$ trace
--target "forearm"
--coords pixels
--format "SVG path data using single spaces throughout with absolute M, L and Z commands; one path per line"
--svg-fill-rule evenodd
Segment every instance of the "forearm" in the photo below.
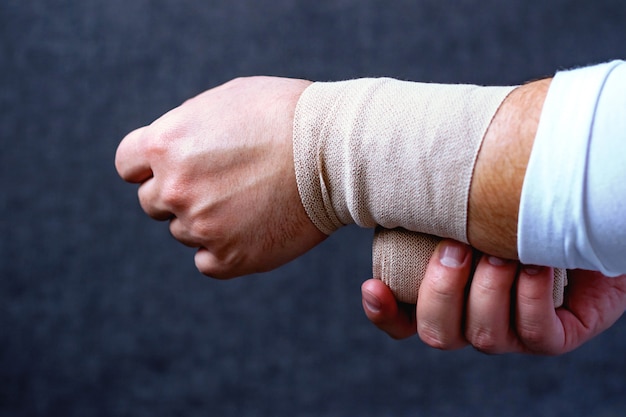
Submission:
M 494 117 L 486 133 L 476 164 L 469 195 L 468 214 L 468 237 L 471 244 L 478 249 L 487 253 L 507 258 L 517 259 L 517 230 L 520 199 L 526 169 L 537 129 L 542 108 L 551 80 L 545 79 L 521 86 L 512 92 L 504 101 Z
M 475 247 L 488 253 L 511 258 L 519 258 L 522 262 L 571 269 L 599 270 L 606 275 L 626 274 L 626 221 L 624 215 L 626 196 L 626 166 L 623 160 L 626 144 L 626 63 L 618 60 L 601 64 L 557 73 L 554 78 L 531 83 L 517 89 L 503 102 L 486 133 L 483 146 L 478 156 L 468 204 L 468 239 Z
M 626 152 L 626 62 L 618 60 L 602 64 L 559 72 L 554 76 L 545 100 L 526 173 L 520 201 L 518 228 L 518 249 L 521 262 L 573 269 L 595 270 L 611 276 L 626 273 L 626 219 L 624 215 L 626 196 L 626 165 L 623 158 Z

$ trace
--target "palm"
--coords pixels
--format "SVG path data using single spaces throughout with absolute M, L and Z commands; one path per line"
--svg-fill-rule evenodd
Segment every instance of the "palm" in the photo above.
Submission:
M 563 333 L 562 346 L 562 353 L 573 350 L 608 328 L 616 322 L 626 309 L 626 275 L 615 278 L 607 278 L 597 272 L 578 270 L 570 270 L 568 276 L 569 282 L 567 290 L 566 304 L 555 312 L 560 321 Z

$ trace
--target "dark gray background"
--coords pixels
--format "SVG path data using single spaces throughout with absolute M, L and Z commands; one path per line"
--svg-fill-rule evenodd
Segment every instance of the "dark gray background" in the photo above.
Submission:
M 387 76 L 423 81 L 511 84 L 549 75 L 555 70 L 626 56 L 626 3 L 622 0 L 393 1 L 199 0 L 5 0 L 0 3 L 0 215 L 0 416 L 513 416 L 623 416 L 626 411 L 626 325 L 624 321 L 574 353 L 555 358 L 511 356 L 489 357 L 470 350 L 439 352 L 423 346 L 418 339 L 394 342 L 368 323 L 361 311 L 359 284 L 370 275 L 370 231 L 347 228 L 304 257 L 270 274 L 226 282 L 211 281 L 195 271 L 191 251 L 171 240 L 166 226 L 147 219 L 136 202 L 135 188 L 117 178 L 112 162 L 117 144 L 127 132 L 149 122 L 187 98 L 236 76 L 262 74 L 329 80 L 366 76 Z

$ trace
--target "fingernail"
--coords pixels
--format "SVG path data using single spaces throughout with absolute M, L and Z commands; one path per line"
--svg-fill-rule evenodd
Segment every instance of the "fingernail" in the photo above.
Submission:
M 467 254 L 467 250 L 466 246 L 459 243 L 446 243 L 443 247 L 440 252 L 440 261 L 442 265 L 453 268 L 457 268 L 462 266 L 464 262 L 465 258 Z
M 525 265 L 524 268 L 524 272 L 528 275 L 538 275 L 543 269 L 543 267 L 531 265 Z
M 368 310 L 374 313 L 378 313 L 382 310 L 382 305 L 380 301 L 377 297 L 370 293 L 366 291 L 363 291 L 363 300 Z
M 488 260 L 489 264 L 496 266 L 503 266 L 508 264 L 509 262 L 509 260 L 493 256 L 488 256 Z

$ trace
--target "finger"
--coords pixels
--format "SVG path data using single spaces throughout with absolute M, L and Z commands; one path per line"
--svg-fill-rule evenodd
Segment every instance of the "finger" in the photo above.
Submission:
M 215 252 L 204 247 L 200 247 L 196 253 L 194 259 L 195 264 L 198 270 L 203 274 L 209 277 L 219 279 L 228 279 L 243 275 L 253 272 L 251 271 L 239 271 L 236 267 L 237 262 L 233 259 L 228 259 L 217 256 Z
M 145 140 L 145 126 L 131 132 L 122 140 L 117 149 L 115 159 L 115 165 L 119 175 L 126 181 L 134 183 L 140 183 L 152 177 L 152 172 L 150 164 L 144 150 L 142 142 Z
M 173 210 L 166 206 L 161 197 L 161 192 L 159 182 L 152 177 L 141 184 L 138 190 L 138 196 L 141 207 L 151 218 L 162 221 L 170 219 L 174 216 Z
M 170 232 L 175 239 L 186 246 L 194 248 L 199 248 L 203 246 L 199 238 L 193 235 L 188 227 L 184 223 L 181 219 L 177 218 L 171 218 L 169 228 Z
M 404 308 L 404 305 L 400 306 L 395 299 L 392 292 L 382 281 L 375 279 L 371 279 L 364 282 L 361 288 L 362 292 L 362 302 L 365 313 L 368 318 L 374 325 L 394 339 L 403 339 L 416 334 L 415 315 L 414 308 Z
M 564 347 L 565 337 L 563 327 L 556 313 L 552 296 L 553 286 L 553 269 L 546 267 L 525 266 L 521 269 L 518 279 L 515 312 L 516 331 L 521 342 L 529 352 L 544 354 L 553 354 L 560 353 Z
M 420 338 L 428 345 L 435 348 L 448 350 L 460 348 L 467 345 L 463 330 L 463 324 L 465 308 L 465 290 L 471 271 L 471 248 L 461 243 L 449 240 L 443 240 L 439 245 L 428 266 L 419 290 L 416 311 L 417 327 Z
M 485 353 L 495 354 L 516 351 L 520 351 L 520 345 L 512 328 L 511 317 L 511 302 L 512 290 L 514 286 L 519 263 L 495 257 L 484 255 L 477 266 L 472 279 L 467 301 L 465 335 L 469 343 L 478 350 Z

